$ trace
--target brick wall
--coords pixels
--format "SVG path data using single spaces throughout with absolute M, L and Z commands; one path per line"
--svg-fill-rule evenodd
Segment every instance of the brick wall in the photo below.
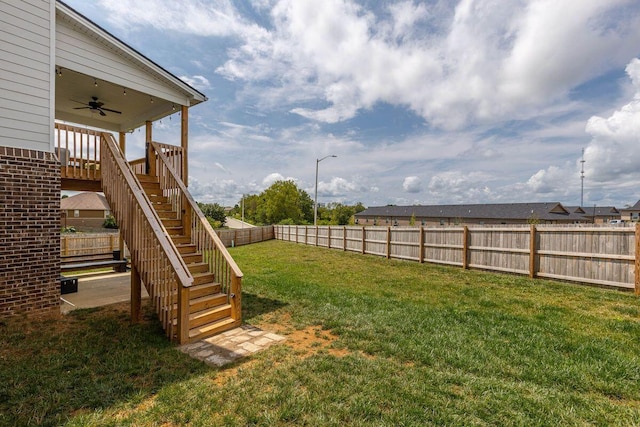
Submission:
M 52 153 L 6 147 L 0 147 L 0 318 L 23 313 L 45 313 L 59 310 L 60 294 L 58 279 L 60 270 L 59 250 L 60 246 L 60 172 L 59 163 Z

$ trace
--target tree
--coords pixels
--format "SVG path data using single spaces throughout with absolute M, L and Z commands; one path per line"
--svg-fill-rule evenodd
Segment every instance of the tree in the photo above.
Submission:
M 202 212 L 212 225 L 216 224 L 217 228 L 224 226 L 226 219 L 226 213 L 224 207 L 216 203 L 211 204 L 207 203 L 198 203 L 198 206 Z
M 351 206 L 348 206 L 338 203 L 333 206 L 331 217 L 331 223 L 338 225 L 345 225 L 349 224 L 351 218 L 355 213 L 355 208 Z
M 312 201 L 308 194 L 303 190 L 299 189 L 293 181 L 289 180 L 285 181 L 277 181 L 264 191 L 260 196 L 260 200 L 257 210 L 257 221 L 264 224 L 277 224 L 283 221 L 291 221 L 295 224 L 301 224 L 308 223 L 313 219 Z

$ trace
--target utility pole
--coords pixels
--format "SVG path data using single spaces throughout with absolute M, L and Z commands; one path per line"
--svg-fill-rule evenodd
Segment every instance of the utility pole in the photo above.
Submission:
M 585 175 L 584 168 L 585 161 L 584 156 L 584 149 L 583 147 L 582 151 L 581 168 L 581 198 L 580 207 L 584 207 L 584 179 Z
M 317 160 L 316 158 L 315 184 L 314 201 L 314 226 L 317 225 L 317 199 L 318 179 L 318 166 L 320 162 L 328 158 L 335 158 L 338 156 L 334 155 L 329 155 Z

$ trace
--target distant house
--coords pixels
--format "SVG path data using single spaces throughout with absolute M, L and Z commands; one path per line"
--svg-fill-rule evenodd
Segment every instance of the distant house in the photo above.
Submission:
M 548 203 L 524 203 L 490 204 L 438 205 L 414 206 L 393 206 L 371 207 L 355 215 L 356 223 L 362 225 L 396 226 L 417 225 L 431 226 L 436 225 L 503 224 L 525 224 L 530 223 L 553 224 L 589 223 L 593 221 L 581 211 L 568 209 L 558 202 L 550 202 Z
M 91 231 L 103 228 L 103 224 L 105 220 L 112 212 L 104 195 L 100 193 L 90 192 L 84 192 L 61 200 L 61 227 L 68 227 L 72 226 L 79 231 Z
M 621 219 L 625 221 L 640 221 L 640 200 L 638 200 L 635 204 L 635 205 L 629 208 L 620 209 L 621 216 L 620 220 Z
M 596 206 L 590 207 L 570 206 L 566 206 L 566 209 L 575 213 L 582 214 L 590 223 L 601 224 L 608 223 L 613 220 L 621 220 L 621 213 L 616 207 L 610 206 Z

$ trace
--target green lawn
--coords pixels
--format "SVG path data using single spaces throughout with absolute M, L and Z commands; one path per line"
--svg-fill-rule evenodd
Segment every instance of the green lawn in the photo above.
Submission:
M 6 321 L 0 324 L 0 425 L 172 425 L 286 426 L 513 425 L 640 425 L 640 300 L 630 293 L 444 267 L 397 261 L 276 241 L 234 248 L 231 252 L 245 274 L 243 282 L 244 321 L 287 336 L 286 342 L 223 369 L 211 368 L 180 353 L 169 344 L 149 312 L 141 325 L 128 325 L 126 305 L 75 312 L 60 319 Z

